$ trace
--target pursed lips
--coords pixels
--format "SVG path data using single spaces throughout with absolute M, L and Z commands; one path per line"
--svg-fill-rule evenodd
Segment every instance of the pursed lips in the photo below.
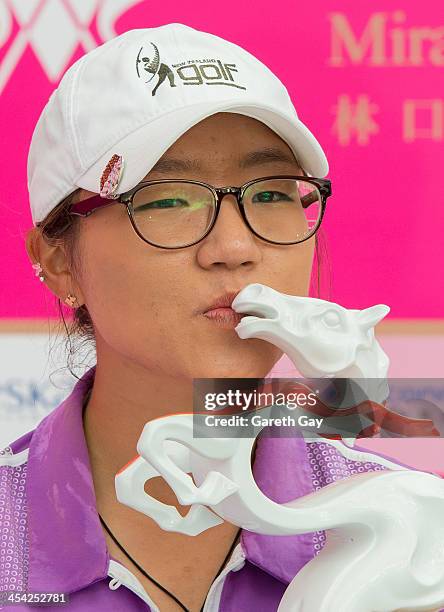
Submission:
M 235 291 L 227 291 L 214 300 L 202 309 L 199 311 L 203 314 L 217 310 L 225 310 L 230 311 L 234 314 L 234 310 L 230 307 L 233 301 L 240 291 L 240 289 Z

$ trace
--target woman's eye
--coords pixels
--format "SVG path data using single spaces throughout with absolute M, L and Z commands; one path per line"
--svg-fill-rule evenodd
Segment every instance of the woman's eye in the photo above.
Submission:
M 137 210 L 154 209 L 173 208 L 177 208 L 182 206 L 186 206 L 188 205 L 187 201 L 177 198 L 172 198 L 168 199 L 164 199 L 151 202 L 145 204 L 137 205 Z
M 260 192 L 255 195 L 252 200 L 254 202 L 264 203 L 282 201 L 292 201 L 292 198 L 286 194 L 278 191 L 263 191 L 265 192 Z

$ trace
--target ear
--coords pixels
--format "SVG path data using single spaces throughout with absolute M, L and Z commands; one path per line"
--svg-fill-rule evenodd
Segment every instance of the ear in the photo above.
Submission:
M 358 316 L 358 323 L 361 328 L 364 331 L 368 330 L 373 327 L 381 320 L 387 315 L 390 309 L 387 305 L 382 304 L 378 304 L 359 311 Z
M 63 301 L 68 292 L 74 293 L 78 300 L 77 304 L 84 304 L 83 295 L 80 288 L 73 278 L 69 269 L 68 262 L 65 250 L 62 245 L 47 242 L 39 228 L 33 227 L 28 232 L 25 239 L 26 250 L 31 263 L 40 262 L 42 267 L 46 287 Z

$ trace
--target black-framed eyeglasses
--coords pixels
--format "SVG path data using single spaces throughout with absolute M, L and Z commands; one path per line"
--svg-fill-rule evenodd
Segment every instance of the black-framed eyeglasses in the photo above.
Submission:
M 192 246 L 205 238 L 215 225 L 223 198 L 230 193 L 236 197 L 241 216 L 254 235 L 272 244 L 289 245 L 304 242 L 313 236 L 319 228 L 325 212 L 327 198 L 331 195 L 331 180 L 304 176 L 275 175 L 254 179 L 237 188 L 232 186 L 216 188 L 204 182 L 185 179 L 168 179 L 145 181 L 114 199 L 109 200 L 96 195 L 70 206 L 68 213 L 85 217 L 100 208 L 118 203 L 124 204 L 134 230 L 141 239 L 153 246 L 166 249 L 174 249 Z

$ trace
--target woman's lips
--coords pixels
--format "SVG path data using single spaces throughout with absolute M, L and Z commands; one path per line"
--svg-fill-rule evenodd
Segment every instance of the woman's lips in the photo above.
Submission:
M 236 327 L 241 320 L 244 315 L 236 312 L 230 307 L 219 307 L 205 312 L 204 316 L 220 326 L 231 328 Z

